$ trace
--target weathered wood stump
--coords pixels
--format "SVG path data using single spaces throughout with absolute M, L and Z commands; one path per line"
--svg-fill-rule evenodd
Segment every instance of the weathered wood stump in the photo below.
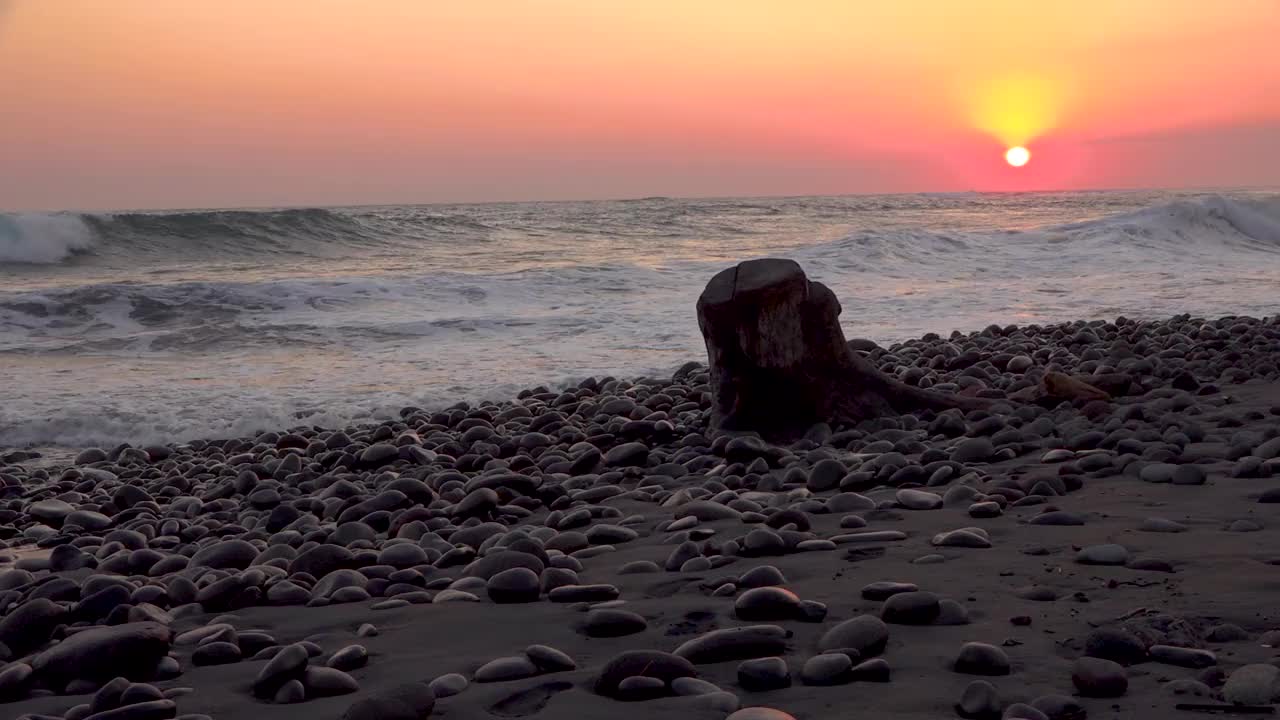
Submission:
M 808 280 L 800 266 L 792 260 L 770 258 L 747 261 L 720 272 L 710 280 L 697 302 L 698 322 L 706 344 L 714 399 L 712 426 L 728 430 L 753 430 L 770 439 L 798 438 L 816 423 L 851 424 L 870 418 L 928 408 L 937 409 L 986 407 L 987 401 L 968 397 L 950 396 L 909 386 L 878 371 L 871 363 L 848 347 L 838 319 L 842 309 L 833 292 L 821 283 Z

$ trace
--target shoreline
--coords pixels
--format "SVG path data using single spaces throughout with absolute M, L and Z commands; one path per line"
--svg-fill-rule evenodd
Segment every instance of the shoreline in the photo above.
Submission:
M 428 717 L 639 718 L 659 713 L 711 720 L 820 720 L 857 706 L 894 718 L 977 717 L 1175 717 L 1177 702 L 1280 701 L 1267 686 L 1280 617 L 1261 589 L 1280 583 L 1279 487 L 1267 479 L 1280 473 L 1280 317 L 1094 322 L 956 332 L 883 347 L 852 340 L 881 369 L 911 384 L 992 398 L 993 410 L 910 414 L 815 431 L 789 446 L 709 431 L 706 367 L 690 362 L 668 379 L 586 380 L 571 389 L 529 388 L 508 401 L 402 411 L 399 420 L 322 430 L 301 426 L 245 437 L 149 447 L 83 450 L 75 457 L 0 464 L 5 498 L 0 537 L 21 555 L 0 564 L 0 699 L 6 711 L 82 719 L 127 688 L 158 717 Z M 1109 398 L 1073 396 L 1042 381 L 1053 372 L 1097 382 Z M 117 688 L 111 699 L 90 700 L 105 683 Z

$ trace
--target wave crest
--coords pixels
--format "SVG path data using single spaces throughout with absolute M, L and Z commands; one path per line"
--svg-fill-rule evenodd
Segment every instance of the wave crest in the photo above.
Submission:
M 0 263 L 31 264 L 55 264 L 75 254 L 89 251 L 96 243 L 95 233 L 81 215 L 62 213 L 24 213 L 6 214 L 0 213 Z

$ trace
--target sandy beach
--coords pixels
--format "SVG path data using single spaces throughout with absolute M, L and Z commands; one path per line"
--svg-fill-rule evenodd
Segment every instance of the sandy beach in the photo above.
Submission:
M 9 454 L 2 531 L 11 550 L 0 579 L 0 639 L 7 651 L 0 682 L 5 717 L 146 718 L 442 717 L 827 719 L 841 717 L 1196 718 L 1178 704 L 1270 704 L 1280 621 L 1266 600 L 1280 571 L 1272 507 L 1280 492 L 1269 478 L 1280 465 L 1280 325 L 1272 318 L 1179 319 L 994 328 L 884 347 L 853 341 L 879 369 L 922 386 L 992 398 L 993 410 L 885 417 L 856 427 L 818 428 L 805 440 L 781 446 L 706 430 L 710 396 L 705 367 L 691 363 L 670 379 L 592 380 L 562 392 L 536 387 L 505 403 L 435 410 L 406 408 L 400 421 L 341 429 L 291 428 L 252 437 L 85 451 L 64 468 Z M 1041 398 L 1044 375 L 1057 372 L 1109 387 L 1110 400 Z

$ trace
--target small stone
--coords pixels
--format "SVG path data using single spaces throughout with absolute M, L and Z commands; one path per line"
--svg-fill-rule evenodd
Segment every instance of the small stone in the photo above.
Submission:
M 1119 544 L 1102 544 L 1085 547 L 1076 555 L 1076 562 L 1080 564 L 1110 566 L 1123 565 L 1129 561 L 1129 551 Z
M 529 568 L 517 567 L 501 571 L 495 574 L 486 582 L 485 589 L 490 598 L 496 603 L 504 604 L 534 602 L 538 600 L 541 590 L 539 576 Z
M 501 682 L 531 677 L 539 673 L 537 666 L 527 656 L 510 656 L 495 659 L 481 666 L 476 672 L 474 678 L 477 683 Z
M 739 664 L 737 670 L 738 683 L 743 688 L 749 691 L 767 691 L 790 687 L 792 682 L 789 670 L 784 659 L 780 657 L 769 657 L 746 660 Z
M 1094 630 L 1085 639 L 1085 655 L 1113 661 L 1122 665 L 1133 665 L 1147 661 L 1147 648 L 1137 636 L 1127 630 L 1117 627 L 1102 627 Z
M 849 676 L 852 681 L 886 683 L 891 680 L 891 670 L 887 661 L 882 658 L 874 658 L 860 662 L 854 666 Z
M 729 715 L 725 720 L 796 720 L 796 718 L 790 714 L 773 708 L 763 707 L 751 707 L 738 710 Z
M 857 652 L 860 657 L 870 657 L 878 655 L 884 651 L 888 641 L 889 631 L 885 623 L 876 617 L 869 615 L 860 615 L 840 623 L 828 630 L 819 640 L 818 649 L 823 652 L 848 648 Z
M 639 675 L 658 678 L 668 685 L 678 677 L 696 677 L 696 670 L 690 662 L 681 657 L 668 653 L 650 650 L 630 650 L 622 653 L 614 657 L 605 665 L 595 683 L 595 692 L 608 697 L 617 697 L 618 685 L 626 678 Z
M 828 686 L 844 684 L 850 682 L 853 663 L 847 655 L 839 652 L 831 652 L 813 656 L 803 664 L 801 675 L 801 680 L 805 685 L 818 686 Z
M 981 680 L 975 680 L 966 687 L 956 708 L 957 715 L 970 720 L 998 720 L 1003 706 L 998 691 L 991 683 Z
M 369 656 L 367 649 L 360 645 L 350 645 L 335 652 L 331 655 L 326 663 L 328 667 L 344 671 L 349 671 L 363 667 L 367 664 Z
M 1195 669 L 1205 668 L 1217 664 L 1216 655 L 1209 651 L 1192 648 L 1162 645 L 1153 645 L 1148 649 L 1150 660 L 1165 664 Z
M 469 682 L 465 676 L 458 673 L 450 673 L 438 677 L 431 681 L 428 686 L 437 700 L 456 695 L 462 692 L 469 686 Z
M 710 631 L 684 643 L 675 650 L 674 654 L 695 664 L 713 663 L 780 655 L 785 651 L 788 634 L 783 628 L 773 625 L 752 625 Z
M 985 532 L 975 528 L 966 528 L 941 533 L 934 535 L 931 541 L 931 545 L 942 547 L 987 548 L 991 548 L 991 543 Z
M 539 670 L 545 673 L 563 672 L 575 670 L 577 666 L 573 659 L 560 650 L 544 645 L 530 645 L 525 650 L 525 654 Z
M 931 623 L 938 617 L 940 610 L 938 597 L 932 593 L 920 591 L 893 594 L 883 604 L 880 615 L 881 619 L 886 623 L 906 625 L 926 625 Z
M 864 586 L 861 591 L 861 596 L 865 599 L 875 601 L 883 601 L 894 595 L 907 592 L 916 592 L 919 588 L 915 584 L 886 581 L 879 581 Z
M 643 616 L 633 612 L 616 608 L 594 608 L 587 613 L 581 628 L 582 632 L 589 637 L 600 638 L 622 637 L 642 632 L 647 629 L 647 622 Z
M 1222 689 L 1223 697 L 1228 702 L 1241 705 L 1269 705 L 1280 701 L 1280 668 L 1270 664 L 1252 664 L 1242 666 L 1229 675 Z
M 1010 667 L 1008 656 L 999 648 L 986 643 L 970 642 L 963 645 L 954 665 L 954 671 L 967 674 L 991 676 L 1009 675 Z
M 750 589 L 740 595 L 734 603 L 734 613 L 740 620 L 753 621 L 787 620 L 795 618 L 799 610 L 800 599 L 791 591 L 780 587 L 760 587 Z
M 1185 525 L 1181 523 L 1163 518 L 1153 518 L 1145 518 L 1138 529 L 1143 532 L 1164 533 L 1177 533 L 1186 532 L 1189 528 Z
M 1124 667 L 1114 661 L 1087 656 L 1078 658 L 1073 665 L 1072 674 L 1072 681 L 1079 694 L 1084 697 L 1103 698 L 1120 697 L 1126 693 L 1128 685 L 1127 677 Z

